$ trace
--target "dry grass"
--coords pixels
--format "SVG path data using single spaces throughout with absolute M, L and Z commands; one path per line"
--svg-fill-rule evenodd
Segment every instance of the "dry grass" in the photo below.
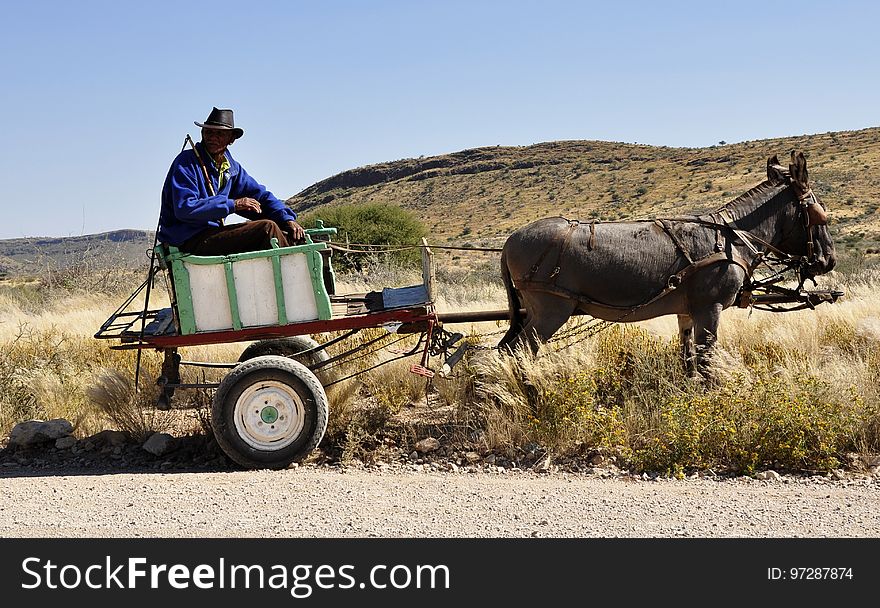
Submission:
M 144 441 L 154 433 L 169 430 L 171 416 L 167 412 L 158 410 L 153 407 L 159 394 L 156 384 L 147 380 L 140 382 L 139 390 L 135 391 L 134 379 L 132 375 L 115 369 L 104 369 L 99 371 L 85 391 L 86 396 L 91 404 L 104 414 L 117 430 L 127 431 L 136 441 Z

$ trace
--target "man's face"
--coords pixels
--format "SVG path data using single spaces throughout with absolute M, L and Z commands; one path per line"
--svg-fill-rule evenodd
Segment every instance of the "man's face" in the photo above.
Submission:
M 233 142 L 235 138 L 232 131 L 216 129 L 210 129 L 202 128 L 201 132 L 202 138 L 202 142 L 210 155 L 217 156 L 224 152 L 228 146 Z

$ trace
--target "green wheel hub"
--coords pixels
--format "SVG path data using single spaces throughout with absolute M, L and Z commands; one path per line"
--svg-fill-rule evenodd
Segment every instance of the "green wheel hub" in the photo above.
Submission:
M 267 406 L 261 409 L 260 415 L 261 419 L 264 423 L 271 424 L 277 421 L 279 417 L 278 409 L 273 406 Z

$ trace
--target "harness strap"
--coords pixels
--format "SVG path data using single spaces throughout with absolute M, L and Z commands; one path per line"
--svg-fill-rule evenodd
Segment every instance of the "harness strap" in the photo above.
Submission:
M 547 254 L 551 250 L 552 244 L 546 247 L 530 270 L 526 276 L 524 280 L 531 280 L 537 271 Z
M 637 311 L 654 303 L 678 288 L 681 283 L 691 275 L 697 271 L 712 265 L 724 262 L 735 264 L 743 268 L 749 278 L 751 277 L 752 267 L 745 259 L 735 252 L 729 256 L 723 252 L 716 252 L 696 261 L 670 277 L 665 288 L 646 302 L 633 306 L 619 306 L 607 304 L 591 299 L 566 288 L 560 287 L 553 281 L 545 281 L 526 279 L 514 281 L 517 288 L 544 292 L 562 296 L 576 301 L 581 304 L 593 304 L 614 310 L 619 310 L 626 313 L 615 321 L 619 322 Z
M 810 215 L 810 209 L 813 205 L 819 206 L 817 198 L 810 187 L 803 195 L 799 196 L 799 203 L 802 207 L 807 236 L 807 257 L 812 260 L 814 253 L 813 232 L 814 224 Z
M 728 209 L 722 209 L 717 213 L 727 227 L 732 230 L 733 233 L 737 235 L 753 254 L 758 255 L 759 251 L 753 244 L 751 239 L 761 240 L 745 231 L 736 228 L 733 218 Z
M 550 275 L 550 278 L 554 278 L 559 274 L 560 266 L 563 256 L 567 249 L 573 233 L 579 224 L 579 220 L 570 220 L 568 229 L 563 239 L 562 247 L 560 247 L 554 267 Z
M 569 220 L 569 225 L 563 239 L 562 245 L 559 249 L 554 267 L 550 274 L 550 278 L 554 278 L 559 273 L 562 256 L 567 247 L 575 228 L 579 225 L 579 220 Z M 553 247 L 552 241 L 544 250 L 539 257 L 526 276 L 525 280 L 531 280 L 537 272 L 542 263 L 547 255 Z
M 679 251 L 691 265 L 694 263 L 688 251 L 684 246 L 666 221 L 662 219 L 657 219 L 653 222 L 664 231 L 670 238 L 675 246 Z

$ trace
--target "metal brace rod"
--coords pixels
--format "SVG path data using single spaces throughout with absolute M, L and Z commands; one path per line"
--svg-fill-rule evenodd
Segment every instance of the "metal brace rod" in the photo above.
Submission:
M 239 363 L 219 363 L 192 361 L 181 360 L 178 365 L 184 365 L 196 367 L 213 368 L 225 368 L 230 369 L 235 367 L 239 365 Z

